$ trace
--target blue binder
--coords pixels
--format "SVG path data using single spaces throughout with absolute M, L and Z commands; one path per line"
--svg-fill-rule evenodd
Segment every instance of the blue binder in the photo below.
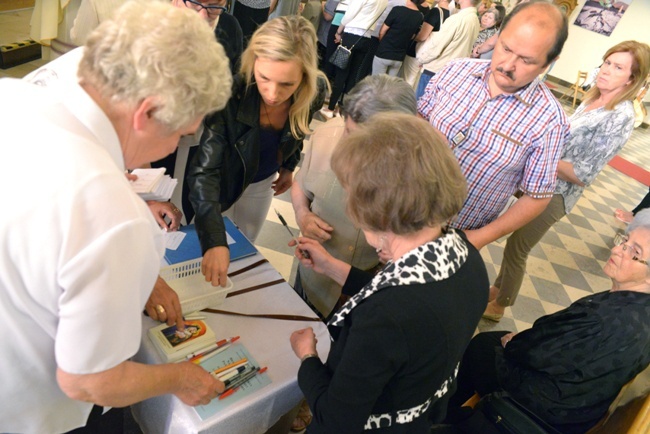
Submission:
M 165 249 L 165 261 L 170 265 L 198 258 L 202 256 L 200 243 L 194 225 L 192 224 L 180 228 L 179 231 L 187 234 L 176 250 Z M 227 234 L 235 241 L 229 245 L 231 262 L 257 253 L 257 249 L 253 245 L 234 224 L 228 217 L 223 217 Z

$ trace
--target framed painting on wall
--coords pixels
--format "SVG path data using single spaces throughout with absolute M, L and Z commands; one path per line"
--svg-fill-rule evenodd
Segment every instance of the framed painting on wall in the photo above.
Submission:
M 583 6 L 574 23 L 576 25 L 585 29 L 607 36 L 611 35 L 621 18 L 627 10 L 632 2 L 632 0 L 587 0 Z

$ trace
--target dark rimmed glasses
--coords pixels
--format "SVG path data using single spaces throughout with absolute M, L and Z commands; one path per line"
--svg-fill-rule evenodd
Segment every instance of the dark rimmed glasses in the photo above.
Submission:
M 182 0 L 186 7 L 193 9 L 199 12 L 203 9 L 205 9 L 208 16 L 215 17 L 220 15 L 225 12 L 227 12 L 227 8 L 223 6 L 215 5 L 205 5 L 200 2 L 192 0 Z
M 629 239 L 628 235 L 621 233 L 617 233 L 614 238 L 614 246 L 622 246 L 622 250 L 627 253 L 631 255 L 632 260 L 643 264 L 648 265 L 647 261 L 640 258 L 641 253 L 633 247 L 628 245 L 627 243 Z

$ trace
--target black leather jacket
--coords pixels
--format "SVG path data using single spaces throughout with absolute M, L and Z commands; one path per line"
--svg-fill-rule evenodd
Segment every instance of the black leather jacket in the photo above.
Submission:
M 244 78 L 241 74 L 234 77 L 232 96 L 224 109 L 206 117 L 204 121 L 204 131 L 201 138 L 199 148 L 191 164 L 186 178 L 190 191 L 189 197 L 196 214 L 195 224 L 203 253 L 215 246 L 227 246 L 224 222 L 221 213 L 232 206 L 255 177 L 258 169 L 260 153 L 259 134 L 259 111 L 261 98 L 256 85 L 246 86 Z M 303 138 L 297 139 L 293 137 L 288 119 L 281 134 L 279 149 L 283 159 L 281 167 L 293 171 L 300 160 L 303 142 Z M 325 83 L 319 83 L 319 92 L 311 107 L 309 118 L 310 122 L 313 115 L 323 104 L 325 92 Z

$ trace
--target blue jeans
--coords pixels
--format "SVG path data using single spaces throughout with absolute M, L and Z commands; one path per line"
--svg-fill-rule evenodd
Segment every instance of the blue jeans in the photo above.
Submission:
M 418 83 L 416 91 L 416 99 L 420 99 L 423 95 L 425 91 L 426 87 L 430 80 L 430 79 L 436 74 L 432 72 L 427 70 L 423 70 Z

